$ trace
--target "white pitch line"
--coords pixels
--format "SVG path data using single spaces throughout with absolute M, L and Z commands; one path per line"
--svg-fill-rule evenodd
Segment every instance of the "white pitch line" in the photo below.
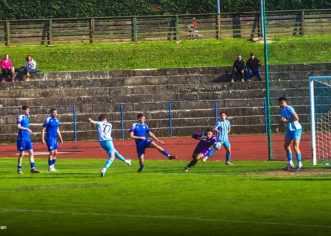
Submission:
M 173 216 L 161 215 L 140 215 L 118 214 L 103 213 L 89 212 L 75 212 L 53 211 L 44 210 L 30 209 L 26 209 L 4 208 L 0 208 L 0 211 L 5 212 L 28 212 L 45 213 L 56 214 L 81 215 L 104 216 L 115 217 L 138 218 L 161 219 L 175 220 L 192 221 L 220 222 L 234 223 L 245 224 L 256 224 L 269 225 L 288 226 L 295 227 L 297 226 L 302 227 L 325 228 L 331 228 L 331 226 L 327 225 L 305 224 L 286 223 L 278 222 L 256 221 L 237 220 L 219 219 L 202 218 L 190 217 Z

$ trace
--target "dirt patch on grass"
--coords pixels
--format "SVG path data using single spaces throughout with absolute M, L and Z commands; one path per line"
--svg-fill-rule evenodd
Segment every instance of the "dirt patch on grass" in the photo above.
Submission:
M 269 176 L 312 176 L 327 175 L 331 175 L 331 168 L 321 168 L 315 169 L 311 168 L 313 169 L 303 169 L 299 172 L 290 171 L 280 170 L 266 171 L 264 174 L 264 175 Z

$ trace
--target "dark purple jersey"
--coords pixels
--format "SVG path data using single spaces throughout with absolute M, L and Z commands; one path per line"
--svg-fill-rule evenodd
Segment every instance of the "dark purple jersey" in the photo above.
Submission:
M 203 132 L 200 134 L 194 134 L 193 133 L 192 138 L 199 140 L 200 140 L 196 147 L 194 151 L 194 153 L 202 153 L 205 157 L 207 154 L 210 150 L 216 141 L 216 137 L 214 134 L 211 139 L 208 139 L 206 134 L 207 133 Z

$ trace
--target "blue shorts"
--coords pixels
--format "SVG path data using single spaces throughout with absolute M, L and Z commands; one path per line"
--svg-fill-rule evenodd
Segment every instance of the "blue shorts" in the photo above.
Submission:
M 115 154 L 115 149 L 112 141 L 110 140 L 106 140 L 104 141 L 100 141 L 100 144 L 102 148 L 106 151 L 108 155 Z
M 286 135 L 285 134 L 286 139 L 293 140 L 300 140 L 302 132 L 302 129 L 297 129 L 299 130 L 295 130 L 293 131 L 287 130 Z
M 228 139 L 226 140 L 221 140 L 217 141 L 214 145 L 215 149 L 217 150 L 221 149 L 222 146 L 226 147 L 224 148 L 229 148 L 231 146 L 229 141 Z
M 138 157 L 141 157 L 144 153 L 145 155 L 145 149 L 150 147 L 150 146 L 152 142 L 150 139 L 147 139 L 142 141 L 136 142 L 136 148 Z
M 17 150 L 20 152 L 30 150 L 34 149 L 33 148 L 31 139 L 21 139 L 17 140 Z
M 58 148 L 58 141 L 54 139 L 50 140 L 46 140 L 47 148 L 48 146 L 48 151 L 50 151 L 57 150 Z

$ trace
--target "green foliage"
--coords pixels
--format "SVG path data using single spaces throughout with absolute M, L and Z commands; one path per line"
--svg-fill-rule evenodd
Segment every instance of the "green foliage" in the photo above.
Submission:
M 216 13 L 216 0 L 127 0 L 123 1 L 113 0 L 49 0 L 0 0 L 0 19 L 21 19 L 44 18 L 58 18 L 81 17 L 90 17 L 123 16 L 136 15 L 167 14 L 185 14 L 212 13 Z M 322 9 L 331 8 L 331 0 L 266 0 L 267 10 L 314 9 Z M 221 8 L 222 12 L 236 12 L 259 11 L 259 0 L 221 0 Z M 160 5 L 157 11 L 152 9 L 155 4 Z

